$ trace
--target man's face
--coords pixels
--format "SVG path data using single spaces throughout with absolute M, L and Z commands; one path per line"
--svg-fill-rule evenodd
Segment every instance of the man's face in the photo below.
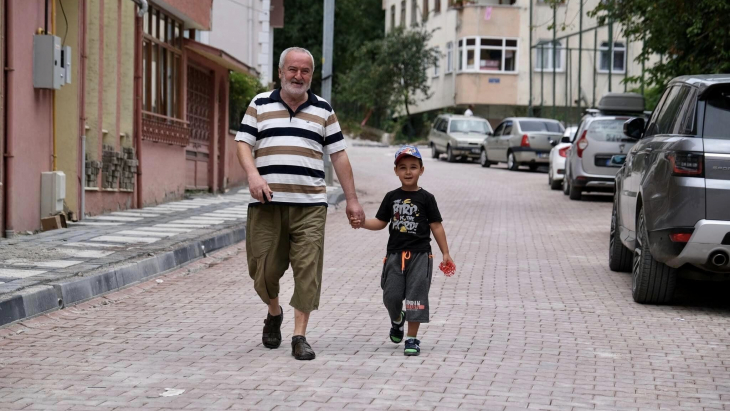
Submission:
M 300 97 L 310 88 L 313 70 L 312 65 L 312 60 L 307 53 L 296 51 L 289 51 L 286 56 L 283 68 L 279 68 L 279 76 L 281 81 L 282 89 L 287 93 L 295 97 Z

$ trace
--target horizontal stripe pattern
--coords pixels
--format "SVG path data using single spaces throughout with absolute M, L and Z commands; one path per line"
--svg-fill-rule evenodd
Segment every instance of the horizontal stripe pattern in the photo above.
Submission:
M 346 143 L 336 116 L 329 103 L 308 91 L 308 99 L 294 112 L 282 101 L 278 89 L 257 95 L 251 102 L 243 118 L 235 139 L 253 146 L 255 163 L 259 172 L 274 193 L 272 202 L 283 204 L 316 205 L 326 205 L 327 201 L 324 168 L 324 154 L 330 154 L 346 149 Z M 259 203 L 253 199 L 251 204 Z

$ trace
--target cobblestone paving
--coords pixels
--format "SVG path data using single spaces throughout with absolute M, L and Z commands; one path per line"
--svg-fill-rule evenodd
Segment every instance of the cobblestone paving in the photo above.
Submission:
M 387 233 L 350 230 L 342 208 L 329 210 L 322 309 L 312 315 L 308 337 L 318 355 L 313 362 L 297 362 L 291 357 L 288 343 L 293 327 L 293 310 L 285 304 L 284 343 L 279 350 L 263 349 L 259 338 L 266 309 L 255 294 L 247 274 L 244 246 L 232 247 L 163 277 L 77 306 L 0 329 L 0 409 L 84 410 L 183 409 L 215 410 L 224 409 L 312 409 L 657 410 L 730 410 L 730 306 L 727 285 L 683 283 L 675 306 L 642 306 L 631 301 L 629 275 L 609 272 L 606 257 L 611 199 L 598 196 L 575 202 L 548 187 L 545 173 L 510 172 L 502 168 L 483 169 L 475 164 L 453 164 L 427 159 L 421 185 L 436 195 L 458 269 L 455 278 L 436 274 L 431 293 L 432 321 L 422 327 L 422 356 L 404 358 L 402 346 L 387 342 L 388 322 L 381 300 L 379 280 Z M 384 193 L 398 185 L 392 170 L 392 149 L 356 147 L 350 150 L 366 214 L 373 216 Z M 290 273 L 284 277 L 282 301 L 287 302 L 293 289 Z

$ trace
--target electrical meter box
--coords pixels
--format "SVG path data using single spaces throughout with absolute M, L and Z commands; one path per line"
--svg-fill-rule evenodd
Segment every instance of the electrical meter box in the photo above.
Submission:
M 59 170 L 54 172 L 42 172 L 41 189 L 41 219 L 64 211 L 65 190 L 65 174 Z
M 35 35 L 33 45 L 33 83 L 35 88 L 50 89 L 59 89 L 66 83 L 65 76 L 66 69 L 62 61 L 62 47 L 60 37 L 49 35 Z

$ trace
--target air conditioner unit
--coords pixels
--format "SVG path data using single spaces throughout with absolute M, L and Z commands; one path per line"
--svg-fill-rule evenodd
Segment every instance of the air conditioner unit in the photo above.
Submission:
M 60 171 L 42 173 L 41 190 L 41 219 L 64 211 L 65 189 L 65 174 Z

